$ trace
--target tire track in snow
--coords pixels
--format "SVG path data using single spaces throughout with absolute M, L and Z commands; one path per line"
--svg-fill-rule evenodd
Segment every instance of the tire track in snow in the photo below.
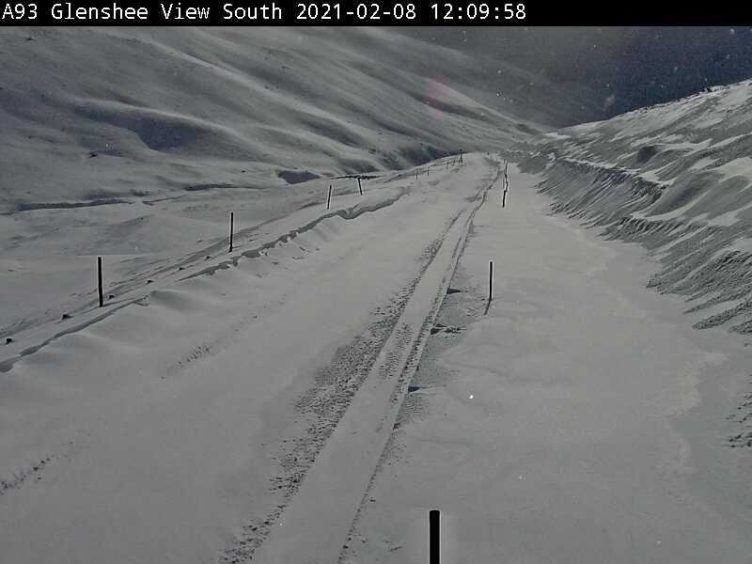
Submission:
M 403 295 L 404 303 L 398 304 L 386 338 L 380 337 L 377 351 L 356 339 L 354 349 L 346 348 L 343 354 L 357 361 L 363 350 L 371 351 L 367 372 L 361 368 L 355 378 L 345 369 L 343 386 L 328 398 L 326 391 L 317 390 L 304 396 L 301 407 L 310 408 L 315 420 L 308 430 L 312 432 L 297 439 L 286 460 L 289 471 L 280 476 L 278 485 L 286 489 L 285 500 L 261 522 L 248 523 L 234 545 L 223 553 L 220 561 L 236 563 L 252 560 L 271 564 L 293 562 L 335 562 L 339 556 L 374 471 L 391 433 L 412 372 L 415 368 L 464 246 L 471 221 L 498 177 L 498 169 L 496 176 L 454 218 L 445 232 L 435 239 L 424 254 L 428 258 L 420 273 Z
M 344 564 L 348 555 L 348 551 L 356 535 L 356 527 L 359 517 L 366 506 L 375 479 L 381 468 L 393 449 L 394 432 L 398 424 L 398 416 L 404 405 L 408 394 L 408 386 L 416 372 L 420 363 L 427 342 L 432 333 L 436 320 L 455 274 L 456 268 L 467 244 L 468 236 L 471 231 L 475 214 L 486 202 L 488 194 L 501 174 L 501 170 L 497 168 L 497 174 L 483 192 L 481 202 L 473 209 L 452 264 L 437 296 L 430 314 L 425 319 L 418 337 L 415 341 L 390 399 L 394 413 L 393 423 L 378 460 L 369 476 L 369 480 L 348 531 L 347 538 L 341 549 L 336 562 L 340 564 Z M 391 550 L 395 550 L 401 547 L 396 547 Z
M 267 537 L 274 522 L 278 520 L 288 503 L 294 496 L 307 472 L 314 463 L 316 456 L 338 424 L 356 393 L 365 380 L 389 337 L 394 333 L 399 333 L 399 341 L 408 342 L 409 327 L 396 327 L 399 319 L 415 288 L 441 246 L 441 242 L 462 212 L 451 219 L 444 230 L 421 254 L 422 265 L 418 273 L 387 305 L 376 309 L 373 314 L 382 318 L 368 326 L 362 334 L 338 349 L 329 365 L 319 370 L 315 377 L 316 384 L 299 397 L 295 405 L 296 411 L 305 424 L 299 435 L 281 441 L 285 447 L 276 457 L 279 464 L 279 474 L 271 479 L 270 489 L 281 495 L 281 502 L 270 512 L 258 519 L 245 523 L 232 545 L 226 549 L 220 557 L 222 563 L 235 564 L 248 561 Z M 389 357 L 394 361 L 394 354 Z

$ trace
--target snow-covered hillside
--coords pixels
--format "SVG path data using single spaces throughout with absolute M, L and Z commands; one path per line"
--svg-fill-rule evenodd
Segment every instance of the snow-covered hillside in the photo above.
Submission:
M 237 230 L 242 232 L 322 201 L 331 182 L 337 195 L 354 188 L 354 180 L 335 177 L 414 166 L 448 153 L 505 146 L 567 116 L 582 115 L 585 98 L 547 82 L 527 72 L 495 59 L 440 46 L 382 29 L 177 29 L 6 29 L 0 38 L 0 277 L 5 294 L 0 302 L 0 337 L 18 339 L 18 332 L 79 310 L 94 299 L 93 256 L 105 256 L 107 293 L 120 296 L 124 285 L 144 285 L 159 269 L 196 256 L 209 256 L 227 235 L 229 211 L 235 212 Z M 475 99 L 494 100 L 493 108 Z
M 628 113 L 606 121 L 581 125 L 547 134 L 530 147 L 535 156 L 526 163 L 528 169 L 544 171 L 546 179 L 541 188 L 556 200 L 555 209 L 605 227 L 610 236 L 638 242 L 653 250 L 661 261 L 662 269 L 649 283 L 662 291 L 686 295 L 698 329 L 726 324 L 732 331 L 752 333 L 752 157 L 752 82 L 748 81 L 725 87 L 716 87 L 685 99 Z
M 195 29 L 125 30 L 103 28 L 7 30 L 0 40 L 0 111 L 2 116 L 0 198 L 3 211 L 26 209 L 38 203 L 141 197 L 155 193 L 205 185 L 229 188 L 258 188 L 287 185 L 295 174 L 340 174 L 399 168 L 429 160 L 443 154 L 501 145 L 533 131 L 535 122 L 554 122 L 575 111 L 583 101 L 542 80 L 529 89 L 530 73 L 498 62 L 378 29 Z M 473 100 L 473 92 L 503 90 L 494 108 Z

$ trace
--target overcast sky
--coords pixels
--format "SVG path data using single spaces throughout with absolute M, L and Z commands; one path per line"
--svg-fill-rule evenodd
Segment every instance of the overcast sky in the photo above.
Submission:
M 698 91 L 708 85 L 728 83 L 752 77 L 752 29 L 723 27 L 701 28 L 662 27 L 620 28 L 465 28 L 425 28 L 409 30 L 405 33 L 479 54 L 496 57 L 542 74 L 559 83 L 574 82 L 593 88 L 602 99 L 604 115 L 611 115 L 639 107 L 678 98 Z

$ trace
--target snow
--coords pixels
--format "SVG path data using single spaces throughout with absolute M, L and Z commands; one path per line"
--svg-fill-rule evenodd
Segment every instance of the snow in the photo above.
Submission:
M 120 299 L 120 289 L 159 279 L 154 273 L 203 253 L 201 260 L 226 237 L 229 212 L 234 212 L 239 230 L 250 230 L 320 201 L 330 182 L 337 193 L 352 188 L 354 174 L 385 174 L 463 151 L 501 149 L 545 127 L 545 115 L 564 114 L 581 102 L 567 91 L 548 83 L 535 89 L 521 105 L 495 101 L 493 106 L 477 101 L 500 62 L 377 28 L 171 29 L 10 29 L 4 34 L 0 102 L 3 126 L 0 132 L 0 258 L 16 260 L 18 268 L 0 270 L 0 284 L 13 288 L 13 299 L 0 300 L 0 338 L 25 339 L 21 331 L 48 325 L 90 306 L 94 296 L 92 265 L 97 255 L 105 258 L 107 287 Z M 511 92 L 531 78 L 531 73 L 506 64 L 505 90 Z M 292 185 L 287 178 L 310 180 Z
M 395 379 L 404 385 L 409 364 L 419 353 L 424 342 L 426 320 L 432 320 L 448 287 L 454 267 L 462 249 L 471 219 L 483 200 L 479 195 L 474 206 L 465 209 L 449 229 L 436 256 L 420 280 L 398 323 L 401 330 L 392 334 L 384 346 L 366 381 L 308 474 L 294 500 L 255 557 L 262 562 L 288 562 L 309 559 L 322 562 L 333 562 L 337 560 L 350 526 L 355 517 L 359 501 L 370 480 L 372 470 L 377 464 L 392 430 L 399 406 L 395 396 Z M 326 519 L 313 519 L 313 513 L 326 515 Z M 340 472 L 346 466 L 347 474 Z
M 739 251 L 743 252 L 752 253 L 752 237 L 746 236 L 739 238 L 731 243 L 728 249 L 730 251 Z
M 719 100 L 718 107 L 719 110 L 730 111 L 736 110 L 743 106 L 748 105 L 751 100 L 749 90 L 738 85 L 729 87 L 726 95 Z
M 71 29 L 53 28 L 34 30 L 8 30 L 4 43 L 0 108 L 4 121 L 0 204 L 5 210 L 20 202 L 81 200 L 94 191 L 131 199 L 133 190 L 152 194 L 178 191 L 188 184 L 222 183 L 235 187 L 287 185 L 276 174 L 281 168 L 331 175 L 408 167 L 447 153 L 501 147 L 527 136 L 518 124 L 536 131 L 541 126 L 526 115 L 537 106 L 564 113 L 576 103 L 566 92 L 551 85 L 535 89 L 523 105 L 512 106 L 495 100 L 493 107 L 479 102 L 472 94 L 482 90 L 488 75 L 499 63 L 379 28 L 176 29 L 148 30 L 105 28 Z M 504 85 L 512 91 L 531 75 L 512 67 Z
M 545 134 L 545 137 L 558 140 L 565 140 L 570 138 L 570 136 L 561 134 L 561 133 L 554 131 Z
M 752 179 L 752 158 L 748 157 L 741 157 L 714 168 L 714 172 L 721 174 L 724 178 L 732 178 L 738 176 L 744 177 Z
M 10 562 L 220 562 L 424 562 L 426 509 L 439 506 L 444 514 L 445 562 L 747 562 L 750 549 L 749 451 L 720 440 L 743 427 L 748 358 L 742 336 L 688 329 L 683 302 L 642 288 L 657 266 L 634 248 L 596 239 L 578 226 L 553 215 L 534 185 L 551 173 L 577 197 L 617 171 L 619 180 L 583 203 L 596 213 L 636 183 L 623 200 L 632 218 L 709 226 L 710 257 L 749 249 L 749 104 L 751 81 L 594 123 L 548 132 L 561 116 L 587 113 L 576 93 L 504 62 L 504 83 L 488 94 L 489 76 L 503 63 L 383 29 L 103 29 L 8 29 L 3 42 L 0 97 L 0 286 L 0 449 L 0 560 Z M 501 209 L 498 178 L 503 158 L 485 151 L 526 156 L 529 149 L 550 160 L 539 178 L 513 168 L 507 208 Z M 748 278 L 739 265 L 711 289 L 713 298 Z M 96 257 L 104 259 L 105 308 L 97 307 Z M 667 255 L 683 251 L 691 231 L 658 249 Z M 494 301 L 487 302 L 488 260 L 495 261 Z M 228 217 L 235 215 L 234 250 L 228 253 Z M 689 277 L 707 264 L 685 264 Z M 724 314 L 726 302 L 706 310 Z
M 709 214 L 705 213 L 698 215 L 697 219 L 709 225 L 725 227 L 731 227 L 742 221 L 742 213 L 752 208 L 752 205 L 741 206 L 738 210 L 734 210 L 719 214 L 715 214 L 711 217 Z
M 320 200 L 270 222 L 252 225 L 233 255 L 216 249 L 210 260 L 186 260 L 183 272 L 164 273 L 153 289 L 136 288 L 101 319 L 97 309 L 77 315 L 68 333 L 5 363 L 0 386 L 0 484 L 0 545 L 10 561 L 300 561 L 313 554 L 322 561 L 349 562 L 425 562 L 424 522 L 428 508 L 440 507 L 444 515 L 445 562 L 503 559 L 583 562 L 628 561 L 740 562 L 752 548 L 745 526 L 746 477 L 732 448 L 707 446 L 719 427 L 703 423 L 719 409 L 701 389 L 710 377 L 731 389 L 745 355 L 740 346 L 685 329 L 680 304 L 642 289 L 650 267 L 635 249 L 595 240 L 580 227 L 547 213 L 548 202 L 533 189 L 539 179 L 513 168 L 507 208 L 499 207 L 498 164 L 479 154 L 467 155 L 462 166 L 443 160 L 426 167 L 370 178 L 363 199 L 352 186 L 338 194 L 329 213 Z M 488 260 L 495 261 L 494 301 L 486 303 Z M 408 382 L 417 389 L 401 401 Z M 5 267 L 22 266 L 9 257 Z
M 685 331 L 680 305 L 644 289 L 645 261 L 636 249 L 584 236 L 580 227 L 546 213 L 548 202 L 534 192 L 535 176 L 511 174 L 510 205 L 504 210 L 491 198 L 479 212 L 452 286 L 461 291 L 447 297 L 436 321 L 460 330 L 431 336 L 412 385 L 420 387 L 406 403 L 393 442 L 364 500 L 344 562 L 415 563 L 427 561 L 427 510 L 437 508 L 442 511 L 442 562 L 746 562 L 752 549 L 747 473 L 739 468 L 733 478 L 712 474 L 709 461 L 694 451 L 709 438 L 676 422 L 702 420 L 708 412 L 699 388 L 700 381 L 731 382 L 745 354 L 739 344 L 733 352 L 719 350 L 713 338 Z M 493 299 L 486 316 L 483 311 L 489 259 L 497 265 Z M 742 464 L 731 450 L 719 445 L 711 450 L 719 466 Z M 733 510 L 717 502 L 737 496 Z
M 656 185 L 667 187 L 671 185 L 676 179 L 671 178 L 667 180 L 662 180 L 659 175 L 664 173 L 663 169 L 658 169 L 660 170 L 649 171 L 631 170 L 630 172 L 635 176 L 643 179 L 647 181 Z
M 712 149 L 718 150 L 716 149 L 722 148 L 748 136 L 750 134 L 742 134 L 744 135 L 731 136 L 724 139 L 712 145 L 711 144 Z
M 706 157 L 700 159 L 690 166 L 690 170 L 699 170 L 704 169 L 709 167 L 718 161 L 718 159 Z
M 182 281 L 173 279 L 94 323 L 83 315 L 73 321 L 80 327 L 7 364 L 0 383 L 0 473 L 3 490 L 0 502 L 0 545 L 8 561 L 139 561 L 182 562 L 240 555 L 263 539 L 264 521 L 276 520 L 308 468 L 360 384 L 364 350 L 380 350 L 389 324 L 398 323 L 397 339 L 407 356 L 412 348 L 398 338 L 407 327 L 417 336 L 426 314 L 422 305 L 410 317 L 391 320 L 403 297 L 412 295 L 429 307 L 441 293 L 439 287 L 463 232 L 461 220 L 453 221 L 496 173 L 483 157 L 466 155 L 462 169 L 437 163 L 430 176 L 399 175 L 365 197 L 348 195 L 350 212 L 327 215 L 322 204 L 302 210 L 317 219 L 307 227 L 300 213 L 279 221 L 290 234 L 295 223 L 298 233 L 245 257 L 248 244 L 241 244 L 234 258 L 238 262 L 200 276 L 197 264 Z M 445 241 L 433 271 L 429 267 L 414 290 L 411 285 L 432 255 L 435 244 Z M 383 380 L 377 368 L 364 387 Z M 290 444 L 304 445 L 303 451 L 287 450 Z M 259 528 L 241 528 L 242 523 L 255 523 Z M 296 463 L 280 463 L 294 454 Z M 374 438 L 375 457 L 381 450 Z
M 609 120 L 565 129 L 560 133 L 568 138 L 539 137 L 535 146 L 538 151 L 555 153 L 561 162 L 575 162 L 595 171 L 626 173 L 632 179 L 642 179 L 660 187 L 660 195 L 650 206 L 631 211 L 631 215 L 659 221 L 681 217 L 684 221 L 705 223 L 716 226 L 737 228 L 746 223 L 745 212 L 752 203 L 752 193 L 747 193 L 745 182 L 750 180 L 752 173 L 752 159 L 747 155 L 752 147 L 749 143 L 750 123 L 746 104 L 741 102 L 752 97 L 752 82 L 747 81 L 719 88 L 683 99 L 627 113 Z

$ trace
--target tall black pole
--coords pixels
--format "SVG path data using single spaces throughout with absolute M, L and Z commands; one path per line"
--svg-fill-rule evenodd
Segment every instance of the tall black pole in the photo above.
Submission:
M 98 289 L 99 303 L 99 307 L 103 307 L 104 303 L 103 292 L 103 286 L 102 263 L 102 257 L 97 257 L 98 271 Z
M 327 209 L 330 209 L 331 198 L 332 194 L 332 185 L 330 184 L 329 186 L 327 202 Z
M 440 510 L 429 510 L 429 564 L 440 564 Z
M 492 260 L 489 263 L 489 294 L 488 292 L 489 298 L 488 296 L 489 303 L 492 299 L 493 295 L 493 269 L 494 265 Z
M 233 242 L 234 220 L 234 212 L 231 212 L 230 217 L 230 221 L 229 242 L 229 252 L 233 252 Z
M 363 194 L 361 183 L 361 180 L 359 176 L 357 180 L 358 182 L 358 186 L 361 197 Z

